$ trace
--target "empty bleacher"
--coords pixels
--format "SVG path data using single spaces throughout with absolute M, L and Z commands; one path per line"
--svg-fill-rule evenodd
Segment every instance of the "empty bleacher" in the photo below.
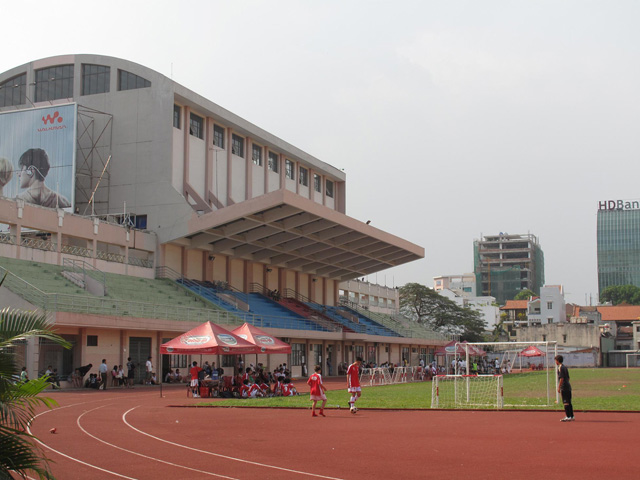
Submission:
M 336 331 L 337 329 L 305 317 L 259 293 L 246 293 L 235 290 L 223 282 L 207 282 L 181 278 L 176 280 L 179 284 L 203 297 L 237 316 L 245 321 L 261 328 L 272 328 L 323 331 Z

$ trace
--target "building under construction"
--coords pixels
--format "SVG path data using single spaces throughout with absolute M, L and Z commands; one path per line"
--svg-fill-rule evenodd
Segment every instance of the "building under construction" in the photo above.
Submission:
M 476 276 L 476 289 L 479 296 L 494 296 L 499 304 L 503 304 L 508 300 L 513 299 L 521 290 L 529 289 L 538 294 L 544 282 L 544 255 L 536 236 L 531 234 L 521 234 L 511 235 L 503 232 L 497 235 L 484 236 L 479 240 L 474 240 L 474 272 Z

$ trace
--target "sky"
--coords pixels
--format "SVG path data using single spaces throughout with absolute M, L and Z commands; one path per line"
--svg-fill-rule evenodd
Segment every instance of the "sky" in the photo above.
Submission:
M 96 3 L 31 1 L 27 13 L 23 3 L 0 0 L 3 18 L 22 19 L 3 23 L 3 37 L 11 40 L 0 57 L 0 72 L 37 59 L 62 54 L 101 54 L 128 59 L 155 70 L 312 155 L 347 172 L 347 214 L 425 248 L 425 259 L 368 276 L 369 281 L 395 286 L 415 281 L 432 287 L 434 276 L 473 272 L 473 239 L 502 232 L 536 235 L 545 254 L 545 283 L 564 285 L 566 301 L 585 304 L 597 301 L 596 214 L 599 200 L 638 199 L 640 137 L 638 130 L 640 115 L 640 1 L 543 0 L 525 1 L 334 0 L 120 1 Z

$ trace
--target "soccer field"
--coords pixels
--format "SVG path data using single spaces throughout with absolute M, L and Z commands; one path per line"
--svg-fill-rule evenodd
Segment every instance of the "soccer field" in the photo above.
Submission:
M 570 370 L 573 393 L 573 405 L 576 410 L 640 411 L 640 369 L 579 369 L 575 368 Z M 431 402 L 431 381 L 363 388 L 362 396 L 357 404 L 358 408 L 403 409 L 429 409 Z M 561 410 L 562 404 L 549 407 L 540 406 L 546 399 L 546 372 L 527 372 L 508 375 L 504 376 L 504 394 L 505 404 L 528 405 L 523 407 L 505 407 L 505 409 L 519 409 L 534 408 L 538 409 Z M 216 405 L 263 407 L 286 407 L 297 408 L 310 406 L 308 394 L 303 394 L 297 397 L 254 399 L 235 399 L 217 400 L 209 404 Z M 332 408 L 347 408 L 349 396 L 345 389 L 327 391 L 327 407 Z M 550 382 L 552 398 L 555 398 L 555 370 L 551 370 Z

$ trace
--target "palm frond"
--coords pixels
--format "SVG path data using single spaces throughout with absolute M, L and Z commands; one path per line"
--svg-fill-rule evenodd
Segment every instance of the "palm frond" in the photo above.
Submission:
M 35 473 L 40 479 L 51 479 L 55 478 L 49 472 L 49 459 L 46 458 L 43 451 L 39 448 L 35 448 L 33 442 L 34 437 L 23 431 L 6 427 L 0 424 L 0 478 L 13 479 L 12 472 L 16 473 L 24 478 L 29 474 Z
M 48 319 L 46 314 L 38 312 L 32 312 L 6 308 L 0 311 L 0 350 L 14 345 L 18 342 L 33 337 L 46 339 L 56 343 L 66 348 L 71 348 L 71 344 L 58 335 L 53 332 L 53 325 Z

